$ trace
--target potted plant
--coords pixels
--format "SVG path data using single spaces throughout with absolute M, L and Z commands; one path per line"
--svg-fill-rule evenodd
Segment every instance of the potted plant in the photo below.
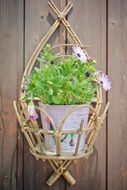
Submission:
M 82 47 L 76 46 L 72 47 L 72 54 L 64 57 L 52 53 L 51 46 L 48 43 L 40 54 L 37 60 L 38 67 L 34 67 L 33 71 L 30 76 L 26 78 L 27 82 L 25 94 L 22 98 L 30 100 L 28 107 L 27 116 L 27 120 L 35 120 L 39 117 L 35 109 L 33 101 L 36 97 L 40 99 L 39 106 L 45 110 L 49 114 L 53 120 L 55 124 L 56 128 L 58 128 L 62 119 L 68 111 L 78 105 L 90 105 L 92 101 L 96 96 L 97 90 L 97 86 L 101 85 L 106 91 L 111 89 L 111 83 L 106 75 L 100 71 L 96 71 L 96 61 L 90 58 L 87 53 L 83 51 Z M 68 119 L 67 118 L 63 126 L 63 130 L 67 130 L 78 129 L 80 125 L 81 120 L 84 120 L 84 126 L 88 125 L 87 124 L 89 113 L 89 107 L 81 107 L 81 108 L 72 113 Z M 62 152 L 74 152 L 75 148 L 77 137 L 78 136 L 70 134 L 68 135 L 63 135 L 61 139 Z M 51 151 L 55 151 L 55 142 L 53 138 L 45 136 L 45 141 L 47 150 Z M 49 130 L 53 130 L 52 125 L 48 117 L 43 114 L 41 114 L 43 128 Z M 84 142 L 85 136 L 82 136 L 80 144 L 80 150 L 84 149 Z

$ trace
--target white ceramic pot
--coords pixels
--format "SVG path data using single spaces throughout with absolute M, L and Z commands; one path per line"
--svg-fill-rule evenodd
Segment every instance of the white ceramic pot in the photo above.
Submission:
M 86 127 L 88 119 L 89 111 L 89 107 L 85 107 L 85 106 L 83 107 L 78 109 L 72 112 L 70 116 L 65 120 L 62 130 L 72 130 L 79 129 L 80 127 L 81 120 L 84 120 L 84 127 Z M 57 129 L 59 128 L 60 123 L 62 120 L 65 114 L 77 105 L 51 105 L 39 103 L 39 106 L 43 109 L 50 115 L 54 122 Z M 77 142 L 77 134 L 73 135 L 69 134 L 70 135 L 63 135 L 61 139 L 61 149 L 62 153 L 74 153 L 75 151 L 76 146 Z M 45 140 L 46 150 L 51 152 L 55 152 L 56 150 L 55 141 L 53 137 L 49 135 L 45 135 Z M 44 129 L 49 130 L 53 130 L 52 125 L 50 121 L 47 116 L 45 116 L 42 112 L 41 114 L 42 124 Z M 84 133 L 81 137 L 81 139 L 79 147 L 79 151 L 81 151 L 85 146 L 85 135 Z

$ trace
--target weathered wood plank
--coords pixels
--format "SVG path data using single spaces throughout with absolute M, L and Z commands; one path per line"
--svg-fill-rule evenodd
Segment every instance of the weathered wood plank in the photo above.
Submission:
M 126 116 L 127 108 L 127 52 L 126 54 L 127 46 L 127 8 L 127 0 L 115 0 L 117 1 L 110 0 L 108 4 L 108 16 L 109 20 L 108 25 L 108 70 L 112 83 L 112 90 L 109 94 L 109 98 L 111 102 L 111 106 L 109 110 L 108 121 L 108 190 L 127 190 L 127 114 Z
M 35 0 L 28 0 L 26 1 L 25 2 L 25 62 L 27 65 L 27 62 L 31 55 L 33 51 L 39 42 L 41 38 L 45 35 L 54 22 L 54 17 L 56 17 L 55 14 L 51 15 L 52 13 L 51 9 L 49 9 L 47 0 L 37 0 L 35 4 Z M 48 162 L 36 161 L 34 157 L 30 154 L 28 145 L 25 139 L 24 146 L 24 190 L 28 190 L 28 189 L 32 190 L 37 189 L 35 190 L 54 189 L 64 189 L 64 181 L 65 180 L 61 179 L 53 186 L 55 187 L 49 187 L 46 183 L 46 181 L 53 171 L 52 172 L 51 166 L 49 166 Z M 64 38 L 60 38 L 59 33 L 63 31 L 61 27 L 60 31 L 59 28 L 51 38 L 49 42 L 54 44 L 58 43 L 61 39 L 63 42 Z M 62 3 L 58 0 L 54 0 L 54 2 L 59 8 L 63 8 L 64 2 L 66 1 L 62 1 Z
M 2 190 L 7 189 L 12 190 L 17 190 L 17 162 L 17 125 L 17 121 L 12 102 L 17 98 L 17 89 L 23 68 L 23 1 L 9 0 L 6 1 L 2 0 L 0 2 L 0 189 Z
M 101 70 L 106 71 L 106 0 L 91 0 L 93 1 L 82 0 L 78 1 L 74 0 L 72 1 L 74 5 L 72 14 L 69 17 L 69 22 L 72 27 L 83 43 L 92 46 L 90 47 L 92 48 L 88 49 L 88 53 L 97 60 L 98 64 L 98 68 Z M 84 189 L 89 190 L 105 190 L 106 186 L 105 181 L 106 183 L 106 174 L 105 176 L 106 170 L 106 128 L 103 128 L 103 129 L 96 143 L 95 149 L 93 155 L 87 160 L 81 159 L 83 160 L 76 161 L 76 164 L 72 166 L 72 172 L 77 182 L 75 186 L 71 187 L 67 186 L 68 190 L 74 189 L 73 190 L 77 189 L 84 190 Z
M 94 154 L 87 161 L 83 159 L 75 162 L 70 168 L 72 175 L 76 178 L 77 184 L 72 187 L 68 186 L 62 178 L 52 187 L 48 187 L 46 184 L 46 179 L 52 174 L 52 170 L 47 162 L 36 161 L 34 157 L 31 156 L 26 140 L 24 142 L 24 147 L 21 133 L 18 130 L 18 144 L 17 141 L 17 122 L 12 103 L 13 100 L 17 98 L 18 93 L 17 88 L 20 84 L 20 80 L 23 69 L 23 56 L 26 64 L 40 39 L 50 27 L 54 20 L 49 14 L 48 1 L 44 0 L 28 0 L 24 1 L 8 0 L 7 1 L 1 0 L 0 3 L 0 84 L 0 168 L 0 189 L 19 190 L 31 190 L 52 189 L 56 190 L 60 189 L 87 190 L 106 190 L 106 131 L 104 127 L 95 146 Z M 127 57 L 126 53 L 127 45 L 126 35 L 127 31 L 127 21 L 126 17 L 127 5 L 127 0 L 109 0 L 108 5 L 108 66 L 107 66 L 109 75 L 113 84 L 113 88 L 109 95 L 109 100 L 111 100 L 111 104 L 108 117 L 108 150 L 107 171 L 108 177 L 107 190 L 127 190 L 127 185 L 127 130 L 126 126 L 127 120 L 126 114 L 127 106 L 126 102 L 127 92 L 126 65 Z M 92 46 L 88 51 L 90 55 L 96 58 L 99 64 L 99 68 L 104 71 L 106 70 L 106 0 L 94 0 L 90 1 L 86 0 L 79 0 L 81 1 L 72 0 L 74 7 L 73 11 L 68 18 L 71 25 L 83 43 Z M 63 42 L 66 40 L 66 35 L 63 31 L 63 26 L 62 28 L 56 32 L 54 37 L 49 41 L 56 43 L 60 41 Z M 58 7 L 62 9 L 66 3 L 66 1 L 54 0 Z M 59 33 L 63 33 L 62 37 L 57 36 Z M 24 15 L 23 11 L 25 11 L 25 19 Z M 23 49 L 25 41 L 25 49 Z M 24 30 L 25 32 L 25 40 L 24 37 Z M 24 50 L 25 55 L 22 54 Z M 25 1 L 25 7 L 23 4 Z
M 46 0 L 42 1 L 38 0 L 36 2 L 33 0 L 28 0 L 26 1 L 25 2 L 25 64 L 26 64 L 37 45 L 42 36 L 47 32 L 50 26 L 51 25 L 47 22 L 48 16 L 48 5 Z M 38 161 L 30 154 L 28 145 L 26 139 L 24 142 L 24 189 L 25 190 L 29 190 L 27 189 L 34 190 L 35 188 L 38 189 L 46 189 L 46 163 L 44 162 L 41 163 Z
M 25 62 L 26 64 L 28 60 L 32 54 L 33 51 L 37 45 L 40 41 L 40 40 L 46 33 L 52 25 L 54 22 L 54 15 L 56 14 L 51 15 L 52 12 L 48 5 L 48 1 L 44 0 L 37 0 L 35 4 L 35 1 L 33 0 L 27 0 L 25 3 Z M 52 37 L 49 42 L 54 43 L 57 41 L 58 41 L 59 37 L 58 33 L 55 33 Z M 55 4 L 59 5 L 59 0 L 54 0 Z

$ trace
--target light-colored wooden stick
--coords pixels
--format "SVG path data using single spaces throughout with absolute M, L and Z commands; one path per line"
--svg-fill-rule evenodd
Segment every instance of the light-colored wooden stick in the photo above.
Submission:
M 79 150 L 80 140 L 81 142 L 81 137 L 83 134 L 84 120 L 81 120 L 80 128 L 78 132 L 78 137 L 75 151 L 75 155 L 77 155 Z
M 99 122 L 97 128 L 95 128 L 93 136 L 89 144 L 88 145 L 88 150 L 87 148 L 88 152 L 93 146 L 96 140 L 101 127 L 103 123 L 106 116 L 106 114 L 110 104 L 110 102 L 108 102 L 103 113 Z
M 72 162 L 73 161 L 67 160 L 60 162 L 59 162 L 55 160 L 48 160 L 54 171 L 55 171 L 49 179 L 48 178 L 47 184 L 51 186 L 56 182 L 61 175 L 63 175 L 66 180 L 67 180 L 70 185 L 74 185 L 76 182 L 75 180 L 67 170 L 67 169 Z M 52 163 L 55 162 L 55 165 Z M 54 166 L 57 165 L 57 168 Z
M 94 106 L 93 104 L 89 105 L 83 105 L 77 106 L 72 109 L 68 112 L 67 112 L 62 120 L 58 129 L 55 125 L 53 120 L 47 112 L 37 106 L 34 108 L 47 116 L 52 124 L 53 128 L 53 131 L 42 129 L 39 128 L 37 121 L 26 121 L 27 108 L 28 106 L 26 101 L 14 102 L 14 106 L 15 110 L 21 129 L 25 136 L 27 140 L 30 147 L 30 151 L 32 155 L 33 155 L 38 159 L 47 159 L 54 171 L 53 175 L 48 179 L 47 184 L 52 186 L 60 176 L 63 175 L 70 185 L 75 184 L 75 180 L 68 171 L 68 167 L 72 164 L 73 160 L 78 159 L 83 157 L 88 158 L 90 154 L 91 154 L 93 150 L 93 146 L 98 135 L 100 129 L 106 116 L 107 111 L 110 103 L 107 103 L 106 107 L 102 115 L 100 116 L 101 107 L 102 103 L 102 92 L 101 87 L 98 87 L 97 92 L 97 97 L 93 100 Z M 21 90 L 24 86 L 25 82 L 25 77 L 30 75 L 37 58 L 45 45 L 48 41 L 51 36 L 56 30 L 61 23 L 63 24 L 74 42 L 74 44 L 60 44 L 53 47 L 50 49 L 52 50 L 58 47 L 68 47 L 76 45 L 82 47 L 87 56 L 88 54 L 86 51 L 87 46 L 83 45 L 82 43 L 69 24 L 65 17 L 73 6 L 73 4 L 69 2 L 62 12 L 59 10 L 52 0 L 49 3 L 49 5 L 57 15 L 57 19 L 44 37 L 43 37 L 33 53 L 26 66 L 21 83 Z M 83 128 L 84 122 L 81 122 L 79 130 L 74 130 L 64 131 L 63 126 L 65 121 L 72 113 L 72 112 L 84 107 L 88 107 L 90 111 L 89 120 L 88 125 L 87 123 L 87 128 Z M 63 154 L 61 148 L 61 136 L 64 134 L 77 134 L 78 136 L 77 142 L 74 154 Z M 56 142 L 56 152 L 53 153 L 45 150 L 45 145 L 42 140 L 42 136 L 47 136 L 45 135 L 50 135 L 55 138 Z M 82 135 L 85 132 L 88 138 L 87 142 L 87 146 L 88 146 L 87 150 L 79 151 L 79 147 Z M 71 55 L 63 55 L 60 54 L 56 56 L 58 58 L 70 56 Z M 36 97 L 36 101 L 40 101 L 40 99 Z M 23 94 L 21 91 L 20 98 Z
M 34 151 L 35 151 L 34 147 L 35 143 L 34 139 L 31 133 L 26 131 L 27 130 L 22 130 L 24 129 L 23 126 L 23 125 L 20 115 L 18 108 L 16 104 L 16 101 L 14 101 L 14 106 L 18 120 L 18 121 L 20 124 L 21 127 L 22 125 L 22 129 L 21 129 L 25 136 L 29 144 L 30 148 Z
M 63 47 L 67 46 L 68 47 L 72 47 L 76 45 L 73 43 L 71 44 L 59 44 L 52 47 L 51 50 L 52 50 L 59 47 Z M 84 48 L 89 48 L 91 47 L 87 45 L 83 45 L 86 47 Z M 82 46 L 80 45 L 79 45 L 80 47 Z
M 64 15 L 67 15 L 68 11 L 70 11 L 72 9 L 73 5 L 73 3 L 69 2 L 66 7 L 64 11 L 63 12 Z
M 62 20 L 61 20 L 64 25 L 68 31 L 72 38 L 76 44 L 83 44 L 81 42 L 75 33 L 70 26 L 68 22 L 65 18 L 64 16 Z M 54 4 L 52 0 L 51 0 L 49 4 L 52 8 L 58 17 L 59 17 L 60 14 L 62 14 L 58 9 L 55 4 Z M 70 7 L 71 9 L 73 5 L 70 5 Z M 85 52 L 86 54 L 88 53 L 86 52 Z
M 77 182 L 75 180 L 68 171 L 66 171 L 62 174 L 66 180 L 70 185 L 73 185 Z M 58 180 L 61 175 L 60 173 L 58 174 L 57 174 L 54 172 L 51 177 L 47 180 L 47 184 L 50 186 L 51 186 Z

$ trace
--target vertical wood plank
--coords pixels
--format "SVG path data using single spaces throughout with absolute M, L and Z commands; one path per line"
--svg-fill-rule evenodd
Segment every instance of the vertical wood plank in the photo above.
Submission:
M 59 36 L 59 42 L 57 42 L 61 44 L 64 43 L 62 44 L 66 43 L 66 32 L 65 28 L 61 23 L 60 27 Z M 66 187 L 65 178 L 63 178 L 62 175 L 57 183 L 57 185 L 58 189 L 63 190 L 65 190 Z M 59 6 L 58 7 L 60 11 L 63 11 L 66 6 L 66 0 L 61 0 L 63 1 L 59 0 Z M 65 53 L 63 49 L 60 49 L 60 52 L 64 54 Z
M 23 69 L 23 1 L 9 0 L 1 0 L 0 3 L 0 189 L 2 190 L 7 189 L 12 190 L 17 190 L 17 151 L 17 121 L 12 102 L 17 98 L 17 89 Z
M 106 0 L 94 0 L 90 1 L 86 0 L 82 0 L 78 1 L 74 0 L 72 1 L 74 5 L 72 14 L 70 15 L 68 19 L 70 24 L 83 43 L 91 46 L 91 47 L 88 51 L 89 55 L 93 57 L 97 60 L 98 64 L 98 68 L 103 71 L 106 72 Z M 76 161 L 76 164 L 72 166 L 71 170 L 76 179 L 77 183 L 74 187 L 69 187 L 67 184 L 67 189 L 69 190 L 73 189 L 74 190 L 78 189 L 81 190 L 87 189 L 85 190 L 105 190 L 106 188 L 106 183 L 105 185 L 106 179 L 106 128 L 103 128 L 96 143 L 93 155 L 87 160 L 84 160 L 84 159 Z
M 36 1 L 32 0 L 28 0 L 26 1 L 25 2 L 25 65 L 26 65 L 32 53 L 36 47 L 40 40 L 43 35 L 47 32 L 50 27 L 50 25 L 47 20 L 49 19 L 48 14 L 48 2 L 45 0 L 38 0 Z M 37 189 L 37 190 L 44 189 L 42 190 L 46 189 L 46 175 L 47 171 L 46 164 L 45 162 L 38 161 L 31 155 L 29 151 L 29 147 L 26 140 L 24 142 L 24 190 L 28 190 L 28 189 L 32 190 Z
M 111 102 L 111 106 L 109 110 L 108 121 L 108 190 L 127 190 L 127 114 L 126 116 L 127 108 L 127 52 L 126 54 L 127 46 L 127 0 L 115 0 L 117 1 L 109 0 L 108 3 L 108 60 L 108 70 L 112 83 L 112 90 L 109 94 L 109 99 Z
M 55 14 L 53 14 L 53 16 L 50 14 L 55 13 L 49 8 L 48 3 L 48 1 L 44 0 L 37 0 L 36 2 L 33 0 L 27 0 L 25 3 L 25 63 L 27 63 L 28 59 L 29 59 L 40 40 L 46 33 L 50 28 L 54 22 L 55 20 L 54 21 Z M 49 42 L 54 43 L 55 43 L 59 40 L 58 30 L 52 37 Z M 56 0 L 54 1 L 57 6 L 59 5 L 59 0 Z
M 33 51 L 36 47 L 40 40 L 46 33 L 50 28 L 54 22 L 54 20 L 53 16 L 55 16 L 55 14 L 51 15 L 53 13 L 49 7 L 48 6 L 48 1 L 46 0 L 29 0 L 25 1 L 25 62 L 26 64 L 31 55 Z M 47 162 L 38 161 L 30 154 L 28 145 L 27 144 L 26 140 L 25 139 L 24 146 L 24 190 L 29 190 L 27 189 L 34 190 L 38 190 L 59 189 L 63 190 L 65 182 L 62 178 L 52 187 L 48 187 L 46 183 L 46 181 L 48 178 L 53 172 L 51 168 Z M 63 41 L 64 39 L 65 38 L 60 38 L 60 32 L 63 32 L 62 27 L 59 31 L 59 29 L 54 33 L 49 42 L 53 44 L 59 43 L 59 41 Z M 64 4 L 65 1 L 60 2 L 59 0 L 54 0 L 54 2 L 59 8 L 63 8 Z

